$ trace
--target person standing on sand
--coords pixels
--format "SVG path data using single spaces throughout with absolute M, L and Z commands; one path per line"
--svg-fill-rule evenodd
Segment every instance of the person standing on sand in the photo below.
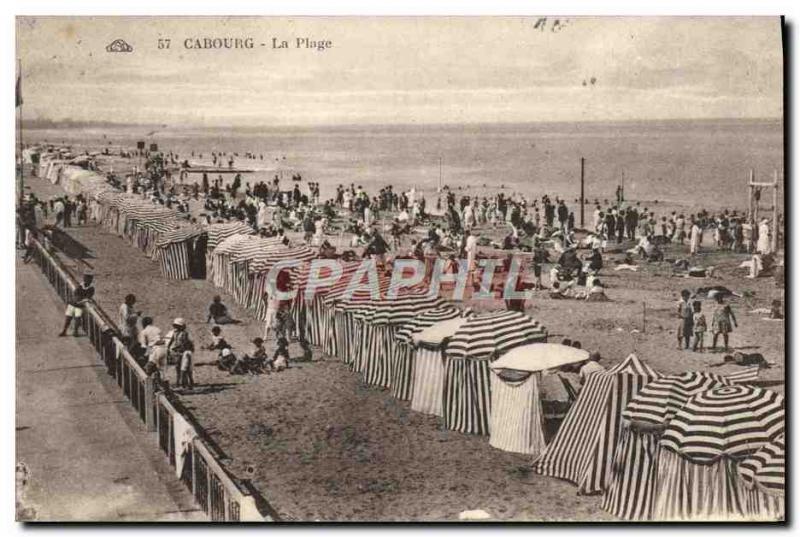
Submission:
M 181 385 L 185 354 L 189 354 L 188 366 L 191 370 L 191 354 L 194 347 L 186 329 L 186 323 L 184 319 L 179 317 L 173 320 L 173 329 L 169 334 L 167 340 L 167 348 L 166 348 L 168 363 L 175 363 L 176 371 L 176 385 Z
M 686 224 L 684 215 L 680 214 L 675 221 L 676 232 L 675 236 L 675 240 L 682 246 L 686 237 L 685 224 Z
M 693 304 L 693 324 L 694 340 L 692 350 L 695 352 L 704 352 L 704 336 L 707 327 L 705 315 L 701 312 L 701 302 L 696 300 Z
M 557 210 L 557 215 L 559 223 L 559 227 L 566 236 L 568 232 L 567 224 L 568 220 L 569 212 L 563 200 L 559 200 Z
M 762 219 L 758 227 L 757 252 L 763 255 L 771 253 L 770 235 L 769 220 L 765 218 L 766 219 Z
M 679 350 L 689 348 L 690 340 L 693 334 L 693 307 L 689 299 L 691 294 L 687 289 L 681 290 L 681 302 L 679 300 L 677 312 L 680 319 L 677 334 Z M 683 341 L 684 346 L 680 347 Z
M 713 336 L 711 349 L 715 351 L 718 337 L 722 335 L 724 345 L 724 349 L 727 353 L 729 346 L 729 333 L 733 331 L 733 327 L 738 327 L 737 322 L 732 310 L 729 305 L 724 304 L 724 298 L 720 295 L 716 295 L 717 307 L 713 314 L 712 321 L 712 328 Z
M 702 237 L 702 230 L 699 225 L 699 222 L 695 220 L 692 220 L 692 225 L 690 235 L 690 249 L 689 254 L 694 255 L 698 254 Z
M 476 230 L 471 230 L 468 235 L 465 242 L 464 250 L 467 257 L 468 279 L 471 283 L 474 279 L 476 266 L 476 257 L 478 245 L 478 239 Z

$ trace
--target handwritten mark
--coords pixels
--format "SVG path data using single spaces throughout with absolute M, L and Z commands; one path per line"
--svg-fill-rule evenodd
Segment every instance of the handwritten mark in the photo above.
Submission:
M 548 17 L 539 17 L 534 25 L 533 29 L 542 31 L 543 32 L 548 29 L 549 26 L 550 31 L 554 33 L 559 32 L 565 28 L 569 23 L 569 19 L 553 19 L 552 23 L 548 25 L 548 21 Z

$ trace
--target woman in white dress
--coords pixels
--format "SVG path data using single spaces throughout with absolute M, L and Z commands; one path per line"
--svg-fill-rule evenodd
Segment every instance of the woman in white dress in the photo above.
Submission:
M 769 254 L 771 250 L 770 237 L 769 221 L 767 219 L 763 219 L 760 223 L 758 229 L 757 252 L 763 254 Z
M 702 231 L 697 221 L 693 221 L 691 229 L 690 242 L 690 255 L 694 255 L 698 253 L 702 236 Z

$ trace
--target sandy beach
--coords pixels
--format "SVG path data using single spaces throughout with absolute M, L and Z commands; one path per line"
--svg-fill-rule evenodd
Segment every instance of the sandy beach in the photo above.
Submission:
M 217 354 L 210 350 L 196 353 L 195 390 L 180 397 L 228 458 L 224 461 L 234 475 L 248 479 L 286 520 L 398 521 L 403 520 L 456 520 L 460 511 L 484 508 L 496 520 L 610 520 L 611 516 L 599 509 L 600 497 L 578 497 L 572 484 L 530 473 L 531 458 L 490 448 L 487 438 L 447 431 L 438 419 L 411 412 L 408 403 L 395 400 L 389 392 L 365 386 L 347 366 L 315 349 L 319 362 L 295 364 L 289 371 L 258 376 L 230 376 L 211 365 Z M 551 300 L 540 290 L 528 303 L 526 312 L 546 326 L 553 342 L 566 337 L 580 341 L 587 350 L 601 352 L 606 366 L 619 362 L 632 352 L 662 373 L 702 370 L 724 373 L 738 370 L 735 366 L 721 366 L 723 353 L 681 351 L 677 348 L 675 304 L 681 289 L 720 284 L 747 296 L 731 301 L 740 326 L 732 334 L 733 349 L 761 353 L 776 365 L 761 372 L 760 381 L 774 390 L 784 392 L 784 324 L 749 312 L 783 298 L 783 289 L 775 286 L 772 277 L 747 281 L 738 266 L 748 255 L 706 251 L 694 262 L 715 268 L 715 278 L 675 278 L 668 264 L 643 264 L 639 273 L 606 270 L 601 274 L 612 302 L 596 303 Z M 205 323 L 206 308 L 212 296 L 221 292 L 207 280 L 167 281 L 156 264 L 122 239 L 92 225 L 69 228 L 69 234 L 92 253 L 87 261 L 96 274 L 99 304 L 108 312 L 116 312 L 125 294 L 133 292 L 138 297 L 138 308 L 155 318 L 155 324 L 166 329 L 174 316 L 185 317 L 191 336 L 200 344 L 208 342 L 210 326 Z M 242 324 L 224 327 L 224 334 L 238 352 L 248 351 L 251 338 L 261 335 L 263 326 L 223 293 L 223 300 Z M 29 178 L 30 189 L 45 199 L 54 194 L 54 187 L 42 179 Z M 502 309 L 501 300 L 471 304 L 478 309 Z M 684 257 L 686 247 L 668 246 L 667 258 Z M 606 255 L 607 267 L 620 254 Z

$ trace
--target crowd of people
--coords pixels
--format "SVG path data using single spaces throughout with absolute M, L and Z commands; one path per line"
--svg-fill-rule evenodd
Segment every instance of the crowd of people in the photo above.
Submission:
M 371 194 L 355 183 L 337 185 L 332 198 L 321 201 L 319 182 L 305 181 L 300 173 L 291 174 L 291 188 L 285 189 L 277 173 L 271 181 L 243 182 L 242 172 L 226 183 L 221 174 L 213 180 L 205 170 L 199 182 L 188 182 L 189 164 L 174 153 L 144 153 L 144 167 L 122 178 L 108 172 L 107 180 L 118 188 L 178 210 L 193 222 L 217 223 L 237 220 L 248 223 L 262 237 L 280 237 L 285 245 L 293 243 L 287 232 L 303 233 L 297 241 L 319 248 L 323 257 L 354 257 L 356 248 L 383 267 L 394 259 L 413 258 L 425 263 L 428 279 L 433 259 L 445 258 L 445 272 L 458 272 L 460 259 L 465 259 L 470 282 L 476 290 L 480 287 L 482 248 L 510 252 L 501 265 L 508 272 L 513 254 L 526 253 L 523 274 L 514 290 L 546 290 L 550 299 L 609 300 L 600 275 L 609 262 L 604 258 L 610 250 L 625 256 L 616 266 L 635 269 L 638 262 L 664 262 L 666 245 L 683 249 L 691 260 L 700 253 L 710 230 L 714 241 L 705 247 L 740 253 L 755 253 L 753 264 L 758 268 L 771 261 L 771 228 L 765 219 L 754 225 L 736 211 L 723 210 L 713 214 L 703 209 L 687 216 L 677 210 L 660 216 L 639 202 L 627 203 L 618 190 L 616 200 L 594 200 L 590 226 L 580 230 L 576 227 L 574 203 L 545 194 L 533 200 L 518 192 L 509 194 L 503 189 L 492 195 L 475 195 L 445 186 L 437 191 L 433 210 L 424 193 L 414 188 L 403 190 L 388 185 Z M 214 297 L 206 318 L 213 325 L 210 344 L 201 348 L 218 352 L 214 363 L 232 374 L 258 374 L 288 367 L 288 342 L 291 336 L 298 337 L 308 360 L 312 353 L 302 334 L 296 334 L 287 304 L 266 294 L 267 316 L 264 337 L 254 339 L 248 353 L 233 349 L 222 336 L 222 326 L 235 322 L 219 296 Z M 164 372 L 165 362 L 176 365 L 176 385 L 191 388 L 193 343 L 181 318 L 174 319 L 171 331 L 162 337 L 152 318 L 135 311 L 135 297 L 129 294 L 120 308 L 120 329 L 125 342 L 150 370 Z M 677 311 L 681 320 L 678 338 L 683 346 L 701 352 L 706 348 L 705 331 L 712 332 L 711 349 L 716 348 L 720 335 L 725 349 L 736 320 L 730 307 L 722 304 L 713 314 L 710 330 L 700 302 L 685 297 Z M 85 197 L 59 196 L 45 202 L 30 194 L 20 209 L 20 216 L 35 229 L 37 221 L 52 215 L 56 226 L 82 225 L 90 219 Z M 212 152 L 212 163 L 219 167 L 226 160 L 232 168 L 236 154 Z M 506 308 L 524 312 L 525 299 L 506 299 Z M 67 320 L 74 320 L 81 312 L 78 301 L 68 309 Z M 276 342 L 275 354 L 268 358 L 264 345 L 273 336 Z M 544 266 L 550 264 L 548 286 L 543 280 Z M 336 248 L 326 238 L 338 235 Z M 348 243 L 341 244 L 344 233 L 352 235 Z M 255 159 L 255 153 L 247 153 L 244 158 Z M 623 242 L 632 247 L 620 251 Z

